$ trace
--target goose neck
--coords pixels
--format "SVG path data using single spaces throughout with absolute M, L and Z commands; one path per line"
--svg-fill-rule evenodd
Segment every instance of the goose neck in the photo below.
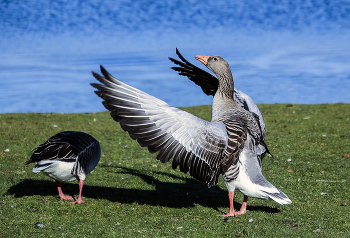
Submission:
M 226 72 L 225 72 L 217 74 L 217 76 L 219 80 L 219 86 L 218 91 L 221 95 L 221 96 L 233 99 L 234 93 L 234 84 L 232 75 L 230 71 Z

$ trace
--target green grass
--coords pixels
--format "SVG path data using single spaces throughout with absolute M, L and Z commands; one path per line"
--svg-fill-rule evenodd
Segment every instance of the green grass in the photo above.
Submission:
M 252 198 L 248 200 L 248 213 L 237 218 L 224 218 L 216 216 L 227 211 L 229 207 L 227 191 L 220 177 L 218 186 L 210 188 L 178 170 L 171 170 L 171 163 L 165 164 L 155 161 L 156 154 L 150 154 L 129 137 L 111 118 L 107 112 L 92 114 L 0 114 L 0 237 L 7 237 L 158 237 L 334 237 L 350 237 L 350 177 L 350 158 L 343 155 L 350 154 L 350 104 L 294 105 L 277 104 L 275 105 L 259 105 L 267 126 L 266 142 L 275 158 L 266 157 L 263 162 L 263 172 L 266 178 L 290 197 L 293 201 L 292 205 L 281 206 L 274 202 Z M 54 134 L 66 130 L 74 130 L 87 132 L 99 140 L 102 148 L 101 161 L 93 172 L 87 176 L 83 192 L 85 204 L 73 205 L 59 199 L 54 181 L 42 173 L 36 174 L 30 172 L 34 164 L 24 167 L 23 163 L 31 156 L 31 149 L 42 143 Z M 184 108 L 190 112 L 210 121 L 211 106 Z M 63 183 L 62 190 L 67 194 L 78 195 L 78 182 Z M 239 208 L 244 196 L 237 191 L 234 205 Z M 35 226 L 40 221 L 45 227 L 41 228 Z

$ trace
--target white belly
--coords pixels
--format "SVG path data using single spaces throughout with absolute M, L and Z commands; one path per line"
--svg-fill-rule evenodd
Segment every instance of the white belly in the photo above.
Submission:
M 229 191 L 233 191 L 237 189 L 245 195 L 249 197 L 253 197 L 257 198 L 268 199 L 269 197 L 265 192 L 275 193 L 279 192 L 275 187 L 266 180 L 262 174 L 261 168 L 257 159 L 251 152 L 248 148 L 244 148 L 240 155 L 239 162 L 239 173 L 236 179 L 230 181 L 225 183 Z
M 234 187 L 244 194 L 245 195 L 249 197 L 253 197 L 257 198 L 268 199 L 268 196 L 263 192 L 262 191 L 263 188 L 260 185 L 253 183 L 247 175 L 248 174 L 242 171 L 243 170 L 246 168 L 242 168 L 244 166 L 242 166 L 240 172 L 236 180 L 234 181 L 229 182 L 229 183 L 233 183 Z
M 71 174 L 72 169 L 75 163 L 73 162 L 69 162 L 51 161 L 40 161 L 41 164 L 49 163 L 53 163 L 52 164 L 43 169 L 38 168 L 34 167 L 32 171 L 37 173 L 38 172 L 42 171 L 44 173 L 48 176 L 54 179 L 59 181 L 66 182 L 77 180 L 77 178 Z

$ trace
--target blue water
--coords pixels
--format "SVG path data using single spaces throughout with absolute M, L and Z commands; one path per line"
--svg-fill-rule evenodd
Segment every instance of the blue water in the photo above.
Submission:
M 175 50 L 176 46 L 184 56 L 197 66 L 205 68 L 193 57 L 197 54 L 205 55 L 218 54 L 225 58 L 230 64 L 236 87 L 251 96 L 256 103 L 300 103 L 304 104 L 350 102 L 350 2 L 337 0 L 329 1 L 294 1 L 268 1 L 264 0 L 244 1 L 99 1 L 92 0 L 80 1 L 47 1 L 41 0 L 19 1 L 0 1 L 0 113 L 25 112 L 47 112 L 70 113 L 105 111 L 101 101 L 93 92 L 93 88 L 89 84 L 97 81 L 91 76 L 91 71 L 99 72 L 99 64 L 103 65 L 112 75 L 125 82 L 161 99 L 174 106 L 189 106 L 210 104 L 212 98 L 205 95 L 200 88 L 184 77 L 169 68 L 174 66 L 167 57 L 176 58 Z

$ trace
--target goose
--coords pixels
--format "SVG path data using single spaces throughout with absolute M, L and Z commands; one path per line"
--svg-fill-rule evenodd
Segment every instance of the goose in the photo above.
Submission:
M 219 82 L 217 77 L 199 68 L 192 64 L 188 61 L 182 56 L 176 47 L 176 53 L 178 57 L 179 57 L 181 61 L 175 59 L 170 57 L 168 58 L 175 64 L 181 67 L 172 67 L 173 70 L 177 71 L 179 75 L 186 76 L 197 85 L 201 87 L 203 92 L 207 95 L 211 95 L 214 96 L 218 88 Z M 235 87 L 234 88 L 234 98 L 237 103 L 243 108 L 248 111 L 253 112 L 259 116 L 259 120 L 262 131 L 263 138 L 265 138 L 265 125 L 263 117 L 258 107 L 250 97 Z
M 98 164 L 101 156 L 101 149 L 98 141 L 90 135 L 86 133 L 75 131 L 65 131 L 54 135 L 44 143 L 33 149 L 34 152 L 30 159 L 23 164 L 27 165 L 31 163 L 36 163 L 31 172 L 37 173 L 41 172 L 56 180 L 56 183 L 60 198 L 66 200 L 76 200 L 72 204 L 79 204 L 84 203 L 81 197 L 85 178 L 87 174 L 91 172 Z M 76 180 L 79 179 L 79 198 L 77 199 L 71 196 L 65 196 L 61 188 L 61 182 L 67 182 Z
M 246 213 L 246 209 L 248 197 L 253 197 L 265 199 L 272 199 L 281 205 L 293 202 L 286 195 L 265 179 L 261 169 L 262 158 L 268 150 L 263 138 L 258 116 L 240 107 L 234 99 L 234 85 L 232 75 L 228 64 L 221 56 L 203 56 L 197 55 L 196 59 L 203 63 L 208 68 L 216 74 L 219 82 L 218 88 L 213 98 L 212 109 L 212 118 L 210 122 L 199 118 L 189 113 L 169 105 L 163 101 L 116 79 L 100 65 L 102 75 L 92 72 L 93 76 L 100 82 L 90 84 L 97 89 L 95 93 L 103 99 L 102 103 L 115 121 L 120 123 L 121 128 L 129 133 L 130 137 L 138 142 L 141 147 L 146 147 L 150 153 L 159 152 L 156 159 L 166 164 L 172 157 L 172 169 L 179 167 L 181 172 L 185 173 L 189 172 L 190 176 L 202 182 L 207 183 L 209 188 L 218 183 L 218 177 L 222 174 L 224 182 L 229 192 L 230 211 L 220 216 L 238 216 Z M 234 193 L 236 188 L 244 194 L 244 200 L 239 211 L 234 211 Z

